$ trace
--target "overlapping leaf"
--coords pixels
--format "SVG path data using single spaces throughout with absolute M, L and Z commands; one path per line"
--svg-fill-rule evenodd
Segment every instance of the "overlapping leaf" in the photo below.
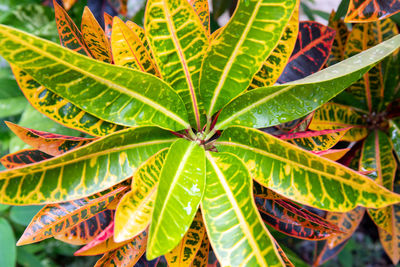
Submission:
M 351 127 L 347 132 L 342 138 L 343 141 L 349 141 L 349 142 L 361 140 L 367 136 L 368 132 L 366 120 L 363 117 L 357 110 L 351 107 L 333 103 L 327 103 L 316 111 L 310 124 L 309 129 L 317 131 L 328 129 L 338 129 L 342 128 Z
M 165 254 L 177 246 L 189 228 L 197 211 L 204 192 L 206 174 L 205 167 L 205 153 L 204 148 L 193 142 L 183 139 L 179 139 L 173 144 L 169 150 L 160 175 L 151 223 L 149 231 L 149 239 L 147 253 L 147 258 L 152 259 Z
M 151 220 L 151 216 L 154 206 L 158 183 L 162 167 L 168 151 L 165 149 L 152 156 L 134 173 L 132 180 L 132 191 L 131 191 L 124 195 L 117 208 L 115 224 L 115 241 L 120 242 L 130 239 L 145 230 L 148 226 Z
M 45 115 L 63 125 L 96 136 L 104 136 L 124 128 L 125 127 L 105 121 L 84 111 L 66 99 L 54 93 L 38 83 L 28 74 L 19 68 L 12 65 L 12 69 L 20 88 L 32 106 Z
M 6 122 L 7 125 L 20 139 L 34 148 L 39 150 L 49 155 L 54 156 L 60 155 L 68 151 L 82 146 L 89 143 L 96 139 L 92 138 L 86 138 L 66 136 L 44 132 L 31 129 L 27 128 L 8 122 Z
M 110 15 L 106 13 L 104 13 L 104 31 L 106 36 L 109 41 L 111 40 L 112 29 L 113 17 Z
M 95 267 L 111 267 L 109 266 L 118 267 L 135 266 L 144 253 L 146 249 L 146 245 L 148 237 L 147 231 L 144 232 L 135 237 L 133 241 L 117 249 L 107 253 L 96 263 Z
M 87 220 L 83 222 L 56 235 L 54 237 L 59 240 L 73 245 L 84 245 L 90 242 L 95 239 L 97 235 L 101 233 L 114 219 L 114 211 L 106 210 L 99 213 Z
M 68 229 L 75 226 L 101 212 L 107 209 L 107 205 L 117 196 L 126 192 L 127 186 L 123 186 L 121 187 L 113 188 L 109 190 L 84 198 L 64 203 L 47 205 L 37 213 L 19 240 L 17 244 L 22 245 L 38 242 L 43 240 L 60 234 Z
M 297 238 L 309 240 L 324 240 L 340 232 L 339 229 L 334 225 L 328 222 L 322 218 L 312 213 L 289 201 L 275 199 L 275 200 L 256 198 L 256 203 L 264 222 L 275 229 L 288 235 Z
M 85 7 L 82 19 L 81 29 L 82 31 L 82 35 L 83 39 L 89 50 L 95 59 L 106 62 L 111 63 L 112 61 L 112 57 L 110 48 L 110 44 L 103 30 L 92 13 L 88 7 Z
M 285 83 L 301 79 L 318 71 L 322 68 L 328 59 L 335 35 L 335 31 L 331 28 L 316 22 L 301 22 L 299 26 L 299 31 L 296 44 L 292 54 L 278 81 L 280 83 Z
M 14 204 L 32 204 L 62 202 L 84 197 L 106 189 L 132 176 L 135 169 L 152 155 L 162 149 L 171 145 L 175 138 L 168 132 L 154 127 L 139 127 L 118 132 L 93 142 L 86 146 L 37 164 L 8 171 L 0 172 L 0 202 Z
M 259 88 L 248 92 L 238 97 L 226 106 L 219 115 L 218 121 L 214 128 L 218 129 L 223 129 L 231 125 L 240 125 L 258 128 L 261 128 L 275 125 L 302 117 L 319 107 L 354 82 L 381 60 L 396 50 L 400 45 L 400 35 L 382 43 L 347 60 L 341 62 L 319 72 L 298 81 L 278 86 Z
M 254 75 L 258 72 L 263 63 L 276 46 L 295 8 L 297 1 L 291 0 L 280 2 L 269 0 L 240 0 L 235 13 L 229 22 L 216 39 L 212 40 L 203 62 L 200 86 L 201 93 L 207 113 L 209 118 L 220 109 L 235 97 L 248 88 Z
M 254 182 L 253 185 L 253 190 L 254 196 L 264 199 L 284 199 L 284 197 L 265 187 L 256 182 Z
M 208 261 L 209 255 L 210 244 L 207 233 L 205 233 L 199 250 L 197 252 L 190 266 L 193 267 L 205 267 L 208 265 Z
M 190 127 L 186 119 L 187 114 L 181 99 L 168 85 L 151 75 L 126 68 L 115 66 L 90 59 L 56 45 L 52 43 L 6 26 L 0 26 L 0 54 L 15 65 L 21 68 L 41 84 L 59 95 L 68 99 L 71 103 L 100 118 L 120 124 L 132 126 L 139 125 L 156 125 L 173 130 L 179 130 Z
M 347 13 L 345 18 L 345 22 L 369 22 L 378 20 L 392 15 L 400 11 L 400 2 L 397 0 L 350 0 L 350 2 Z
M 228 153 L 213 153 L 207 152 L 207 183 L 204 196 L 202 200 L 202 210 L 207 230 L 213 249 L 216 254 L 218 259 L 222 266 L 237 266 L 241 265 L 254 266 L 284 266 L 282 261 L 274 244 L 274 240 L 262 222 L 252 198 L 252 181 L 249 173 L 245 166 L 238 157 Z
M 346 25 L 342 19 L 340 19 L 336 20 L 336 12 L 332 11 L 329 20 L 329 24 L 327 25 L 336 31 L 336 32 L 335 36 L 327 63 L 328 67 L 335 64 L 343 60 L 344 60 L 345 45 L 346 45 L 348 34 L 349 36 L 349 31 Z
M 243 159 L 253 178 L 262 185 L 269 188 L 286 197 L 306 205 L 330 211 L 348 211 L 358 206 L 365 206 L 373 208 L 379 208 L 400 202 L 400 196 L 389 191 L 368 178 L 345 167 L 301 149 L 272 136 L 250 128 L 242 127 L 230 127 L 224 131 L 222 135 L 215 144 L 218 151 L 232 153 Z
M 331 160 L 336 161 L 337 161 L 347 154 L 346 153 L 350 151 L 349 147 L 345 149 L 330 149 L 325 151 L 321 151 L 313 152 L 315 154 Z
M 182 98 L 188 111 L 191 124 L 199 130 L 202 128 L 199 96 L 199 79 L 203 56 L 208 44 L 208 40 L 203 27 L 197 15 L 187 0 L 177 0 L 173 1 L 159 0 L 148 0 L 145 21 L 146 34 L 149 39 L 154 56 L 163 78 Z
M 390 127 L 389 131 L 391 140 L 393 144 L 394 151 L 396 152 L 398 159 L 400 159 L 400 119 L 395 119 L 390 121 Z
M 210 18 L 209 1 L 207 0 L 188 0 L 188 1 L 196 12 L 202 23 L 204 28 L 207 35 L 208 37 L 210 34 Z
M 390 233 L 389 233 L 384 230 L 380 228 L 378 228 L 380 240 L 383 247 L 388 256 L 390 257 L 394 265 L 397 265 L 399 261 L 400 257 L 400 205 L 394 205 L 391 210 L 392 214 L 391 216 L 393 220 Z
M 253 79 L 249 87 L 253 89 L 255 88 L 273 85 L 278 79 L 289 60 L 295 46 L 298 34 L 299 28 L 299 6 L 297 6 L 294 11 L 290 19 L 287 24 L 283 34 L 276 47 L 268 57 L 261 68 L 256 74 Z
M 154 57 L 150 47 L 149 41 L 147 37 L 143 28 L 139 26 L 135 23 L 131 21 L 127 21 L 126 24 L 139 38 L 142 43 L 145 47 L 148 53 L 149 53 L 153 60 L 154 60 Z
M 181 242 L 172 250 L 168 253 L 164 255 L 167 261 L 169 266 L 173 267 L 174 266 L 184 267 L 185 266 L 189 267 L 192 262 L 195 258 L 204 241 L 204 236 L 206 235 L 205 228 L 200 210 L 196 214 L 196 215 L 190 227 L 186 233 L 183 237 Z
M 0 159 L 1 164 L 2 164 L 8 169 L 12 169 L 34 163 L 38 162 L 52 158 L 52 156 L 45 153 L 39 150 L 33 149 L 25 149 L 23 150 L 9 154 L 1 158 Z

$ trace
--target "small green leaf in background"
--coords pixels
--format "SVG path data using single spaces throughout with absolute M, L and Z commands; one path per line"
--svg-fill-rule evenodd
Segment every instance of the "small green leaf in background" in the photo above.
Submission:
M 27 101 L 25 97 L 21 96 L 23 97 L 17 97 L 0 99 L 0 118 L 3 118 L 17 115 L 23 112 L 27 105 Z
M 44 206 L 12 206 L 10 210 L 10 219 L 14 222 L 21 225 L 26 226 L 28 226 L 32 219 L 40 210 Z
M 12 267 L 16 265 L 16 249 L 15 245 L 16 241 L 14 236 L 13 231 L 10 225 L 6 219 L 2 218 L 0 218 L 0 266 L 3 267 Z
M 9 205 L 0 204 L 0 213 L 8 209 L 9 207 Z M 0 165 L 0 171 L 1 169 L 2 165 L 1 167 Z

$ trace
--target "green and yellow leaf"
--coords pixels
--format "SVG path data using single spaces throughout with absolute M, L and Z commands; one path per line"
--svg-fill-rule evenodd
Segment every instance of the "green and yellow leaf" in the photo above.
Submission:
M 266 228 L 262 221 L 252 197 L 252 180 L 246 167 L 238 157 L 229 153 L 214 153 L 206 152 L 207 156 L 207 183 L 201 207 L 208 235 L 213 249 L 219 261 L 222 266 L 285 266 L 278 253 L 271 235 Z
M 286 26 L 294 11 L 297 1 L 295 0 L 282 1 L 264 0 L 240 0 L 233 16 L 216 39 L 213 39 L 203 61 L 200 85 L 200 90 L 204 103 L 208 118 L 209 118 L 234 98 L 247 89 L 255 75 L 276 46 L 281 38 Z
M 121 131 L 95 141 L 85 146 L 48 160 L 36 164 L 7 171 L 0 172 L 0 202 L 18 205 L 55 203 L 68 201 L 88 196 L 104 190 L 129 178 L 140 165 L 151 156 L 160 150 L 170 146 L 176 139 L 167 131 L 151 127 L 139 127 Z
M 23 70 L 30 75 L 38 82 L 60 96 L 67 99 L 73 104 L 91 114 L 95 114 L 99 118 L 119 124 L 130 126 L 145 125 L 154 125 L 176 131 L 191 127 L 187 121 L 187 113 L 179 96 L 171 87 L 152 75 L 127 68 L 112 65 L 90 59 L 50 42 L 4 25 L 0 25 L 0 53 L 4 58 Z
M 207 36 L 210 36 L 210 18 L 209 1 L 207 0 L 188 0 L 189 4 L 190 3 L 197 14 L 205 30 Z
M 222 135 L 215 143 L 216 148 L 222 152 L 230 152 L 242 158 L 253 178 L 262 185 L 288 198 L 300 203 L 328 211 L 337 211 L 344 212 L 353 209 L 357 206 L 363 206 L 373 208 L 380 208 L 400 202 L 400 195 L 394 194 L 365 176 L 332 161 L 320 157 L 258 130 L 244 127 L 230 127 L 224 131 Z
M 394 265 L 397 265 L 400 259 L 400 205 L 393 205 L 391 211 L 392 212 L 391 217 L 393 219 L 393 223 L 391 225 L 391 229 L 390 234 L 381 228 L 378 228 L 379 235 L 381 243 L 385 251 L 392 261 Z
M 400 159 L 400 119 L 398 118 L 399 119 L 394 119 L 389 121 L 390 126 L 389 131 L 389 135 L 393 144 L 394 151 L 396 152 L 398 159 Z
M 118 205 L 116 212 L 114 239 L 117 242 L 122 242 L 130 239 L 136 236 L 147 228 L 150 223 L 154 205 L 159 178 L 163 164 L 165 160 L 168 150 L 164 149 L 151 157 L 135 172 L 132 178 L 132 191 L 126 193 Z
M 336 33 L 331 50 L 327 63 L 327 66 L 331 66 L 345 59 L 344 58 L 345 47 L 349 33 L 347 26 L 342 19 L 335 20 L 336 12 L 332 11 L 329 19 L 329 23 L 328 26 L 332 28 L 336 31 Z
M 205 182 L 206 177 L 205 154 L 204 148 L 199 146 L 196 142 L 192 142 L 184 139 L 179 139 L 173 144 L 169 150 L 160 175 L 151 223 L 149 231 L 149 239 L 146 257 L 150 260 L 167 253 L 177 246 L 189 228 L 195 216 L 204 192 Z
M 355 109 L 349 106 L 342 105 L 334 103 L 327 103 L 320 108 L 315 112 L 312 120 L 308 128 L 312 130 L 319 131 L 329 129 L 339 129 L 344 128 L 351 127 L 342 138 L 342 140 L 350 142 L 357 141 L 364 139 L 368 134 L 367 123 L 364 117 Z
M 142 43 L 145 47 L 148 53 L 151 57 L 154 62 L 154 57 L 150 47 L 149 41 L 147 37 L 143 28 L 139 26 L 135 23 L 131 21 L 127 21 L 126 24 L 139 38 Z
M 284 197 L 265 187 L 254 181 L 253 184 L 253 192 L 254 196 L 264 199 L 284 199 Z
M 180 95 L 184 102 L 189 115 L 189 119 L 193 127 L 200 130 L 202 126 L 201 114 L 199 98 L 199 78 L 202 65 L 203 56 L 208 45 L 208 40 L 203 27 L 197 15 L 187 0 L 177 0 L 173 1 L 159 0 L 148 0 L 145 21 L 146 34 L 149 39 L 154 56 L 164 81 L 165 81 Z

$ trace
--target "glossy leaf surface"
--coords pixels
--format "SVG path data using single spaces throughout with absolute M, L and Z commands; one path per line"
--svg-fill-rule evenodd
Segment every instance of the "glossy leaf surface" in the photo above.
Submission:
M 151 216 L 153 211 L 159 178 L 163 164 L 165 160 L 168 151 L 164 149 L 151 157 L 135 172 L 132 178 L 132 191 L 126 193 L 118 205 L 116 213 L 115 228 L 115 241 L 120 242 L 128 240 L 137 235 L 147 228 L 151 220 Z
M 124 128 L 123 126 L 117 125 L 103 120 L 84 111 L 66 99 L 54 93 L 38 83 L 28 74 L 19 68 L 13 65 L 11 65 L 15 77 L 21 90 L 32 106 L 45 115 L 63 125 L 89 134 L 95 136 L 104 136 Z
M 75 53 L 52 43 L 6 26 L 0 26 L 0 54 L 6 59 L 32 76 L 35 80 L 59 95 L 68 99 L 74 104 L 88 112 L 106 120 L 121 124 L 133 126 L 142 124 L 155 125 L 173 130 L 180 130 L 189 127 L 186 116 L 186 112 L 178 95 L 166 84 L 154 76 L 137 71 L 96 61 Z M 85 89 L 81 90 L 83 83 Z M 29 65 L 25 64 L 29 60 Z
M 95 59 L 109 63 L 112 63 L 112 58 L 110 44 L 103 30 L 92 13 L 88 7 L 85 7 L 82 19 L 81 27 L 83 40 L 84 40 L 87 47 Z
M 0 159 L 0 163 L 4 165 L 7 169 L 12 169 L 24 166 L 28 164 L 31 164 L 46 160 L 52 158 L 52 156 L 45 153 L 41 151 L 34 149 L 25 149 L 23 150 L 9 154 L 1 158 Z
M 327 103 L 320 108 L 315 112 L 312 120 L 309 126 L 311 130 L 319 131 L 327 129 L 338 129 L 342 128 L 351 127 L 349 130 L 342 138 L 343 141 L 350 141 L 348 142 L 358 141 L 363 139 L 367 136 L 368 132 L 366 125 L 366 121 L 361 114 L 351 107 L 333 103 Z
M 210 16 L 209 1 L 207 0 L 188 0 L 188 1 L 196 12 L 202 23 L 204 28 L 207 35 L 208 37 L 210 34 Z
M 273 200 L 256 198 L 256 203 L 263 221 L 278 231 L 285 233 L 287 235 L 297 238 L 309 240 L 324 240 L 338 233 L 339 229 L 334 225 L 328 222 L 324 219 L 289 201 L 281 200 Z
M 99 213 L 87 220 L 82 222 L 75 226 L 59 234 L 54 236 L 58 240 L 74 245 L 84 245 L 90 242 L 95 239 L 97 235 L 101 233 L 114 219 L 114 212 L 109 210 L 104 211 Z
M 219 151 L 232 153 L 243 159 L 253 178 L 262 185 L 269 188 L 286 197 L 300 203 L 328 211 L 347 211 L 359 206 L 365 206 L 373 208 L 383 207 L 400 202 L 400 196 L 395 194 L 380 186 L 368 178 L 353 171 L 341 165 L 308 152 L 265 133 L 253 129 L 242 127 L 230 127 L 224 131 L 222 135 L 215 144 Z
M 225 107 L 219 116 L 215 129 L 224 129 L 230 125 L 239 125 L 257 128 L 261 128 L 275 125 L 302 117 L 319 107 L 358 79 L 374 65 L 397 49 L 400 45 L 400 36 L 397 36 L 349 59 L 341 62 L 319 72 L 300 80 L 282 85 L 278 86 L 259 88 L 248 92 L 238 97 Z
M 162 149 L 169 146 L 176 139 L 166 131 L 151 127 L 143 127 L 121 131 L 98 140 L 84 147 L 66 153 L 58 157 L 37 164 L 33 166 L 23 167 L 8 171 L 0 172 L 0 202 L 14 204 L 31 204 L 50 203 L 67 201 L 84 197 L 106 189 L 130 177 L 139 166 L 152 155 Z
M 345 18 L 345 22 L 367 22 L 379 20 L 392 15 L 400 11 L 400 2 L 397 0 L 350 0 L 350 2 L 347 13 Z
M 277 81 L 289 60 L 295 46 L 298 34 L 299 28 L 299 7 L 296 7 L 277 45 L 264 63 L 260 70 L 256 74 L 253 78 L 250 87 L 252 89 L 260 87 L 269 86 L 273 85 Z
M 213 153 L 207 152 L 207 183 L 203 200 L 202 201 L 202 210 L 207 230 L 213 250 L 222 266 L 236 266 L 240 265 L 255 266 L 285 266 L 279 256 L 272 237 L 262 222 L 254 202 L 249 196 L 252 196 L 252 181 L 249 172 L 239 158 L 229 153 Z
M 378 228 L 380 240 L 383 247 L 388 256 L 390 257 L 394 265 L 397 265 L 400 259 L 400 206 L 398 205 L 394 205 L 391 210 L 392 214 L 391 216 L 393 220 L 390 233 L 389 233 L 384 230 L 380 228 Z
M 393 119 L 395 120 L 391 120 L 390 123 L 389 135 L 393 144 L 394 150 L 396 153 L 399 160 L 400 158 L 400 119 Z
M 329 56 L 335 35 L 335 31 L 331 28 L 316 22 L 301 22 L 299 26 L 299 31 L 296 44 L 290 59 L 282 73 L 278 81 L 280 83 L 285 83 L 301 79 L 318 71 L 323 67 Z
M 177 247 L 176 247 L 168 253 L 164 255 L 167 261 L 169 266 L 179 266 L 183 267 L 185 266 L 189 267 L 192 262 L 196 256 L 198 251 L 202 245 L 206 234 L 202 216 L 200 210 L 196 214 L 196 215 L 190 227 L 186 233 Z
M 293 0 L 284 1 L 260 0 L 240 0 L 235 13 L 229 22 L 216 39 L 212 40 L 203 62 L 200 85 L 200 90 L 208 117 L 210 117 L 235 97 L 248 88 L 251 82 L 251 78 L 256 74 L 268 56 L 273 50 L 279 41 L 287 23 L 291 17 L 297 1 Z
M 321 151 L 313 152 L 316 154 L 325 158 L 329 159 L 333 161 L 337 161 L 343 157 L 346 153 L 350 151 L 350 149 L 348 148 L 346 149 L 330 149 L 325 151 Z
M 204 148 L 193 142 L 183 139 L 179 139 L 173 144 L 169 150 L 160 175 L 151 223 L 149 231 L 149 239 L 147 253 L 147 258 L 152 259 L 165 254 L 177 246 L 189 228 L 197 211 L 204 192 L 206 174 L 205 171 L 205 153 Z
M 145 252 L 146 248 L 146 244 L 148 237 L 148 235 L 146 231 L 135 237 L 132 242 L 128 243 L 121 247 L 117 249 L 107 253 L 96 263 L 95 267 L 112 267 L 110 266 L 116 267 L 135 266 L 135 265 Z
M 173 1 L 159 0 L 148 0 L 145 21 L 146 36 L 148 36 L 154 56 L 163 78 L 182 98 L 188 111 L 191 124 L 199 130 L 201 129 L 201 117 L 199 98 L 199 79 L 203 56 L 208 44 L 208 40 L 202 24 L 192 7 L 187 0 L 177 0 Z
M 66 136 L 39 131 L 27 128 L 8 122 L 6 123 L 10 130 L 20 138 L 20 139 L 34 148 L 52 156 L 60 155 L 68 151 L 82 146 L 89 143 L 96 139 L 92 138 L 82 138 L 78 137 Z

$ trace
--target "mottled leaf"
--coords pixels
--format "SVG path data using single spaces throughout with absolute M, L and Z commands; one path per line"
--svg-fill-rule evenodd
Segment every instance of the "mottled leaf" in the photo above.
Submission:
M 284 199 L 284 197 L 265 187 L 254 181 L 253 184 L 253 190 L 254 196 L 264 199 Z
M 336 31 L 336 32 L 335 36 L 327 63 L 328 67 L 335 64 L 345 59 L 344 58 L 345 47 L 349 33 L 347 26 L 342 19 L 335 19 L 336 13 L 332 10 L 329 20 L 329 24 L 327 25 Z
M 398 159 L 400 159 L 400 119 L 395 119 L 390 121 L 389 135 L 393 144 L 394 151 L 396 152 Z
M 343 157 L 346 153 L 350 151 L 350 148 L 345 148 L 347 149 L 330 149 L 325 151 L 321 151 L 313 152 L 315 154 L 331 160 L 336 161 L 337 161 Z
M 347 13 L 345 18 L 345 22 L 367 22 L 374 21 L 388 17 L 397 13 L 400 11 L 400 1 L 396 0 L 350 0 L 350 2 Z
M 385 251 L 392 261 L 394 265 L 397 265 L 399 261 L 400 257 L 400 205 L 393 205 L 391 211 L 392 212 L 391 217 L 393 219 L 393 223 L 391 225 L 391 234 L 380 228 L 378 228 L 379 235 L 381 243 Z
M 110 15 L 104 12 L 104 31 L 106 36 L 109 41 L 111 40 L 112 29 L 113 17 Z
M 209 254 L 210 244 L 207 233 L 205 233 L 199 250 L 197 252 L 190 266 L 193 267 L 207 267 L 208 262 L 208 258 Z
M 45 153 L 39 150 L 33 149 L 25 149 L 23 150 L 9 154 L 1 158 L 0 159 L 0 163 L 5 167 L 8 169 L 12 169 L 24 166 L 24 165 L 31 164 L 46 160 L 52 158 L 52 156 Z
M 196 12 L 201 21 L 207 35 L 208 37 L 210 34 L 210 18 L 209 1 L 207 0 L 188 0 L 188 1 Z

